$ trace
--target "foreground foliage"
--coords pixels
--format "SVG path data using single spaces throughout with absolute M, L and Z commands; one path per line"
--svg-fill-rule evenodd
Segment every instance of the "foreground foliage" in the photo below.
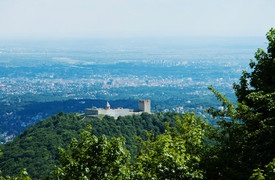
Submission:
M 0 173 L 0 180 L 31 180 L 31 178 L 29 177 L 27 172 L 26 169 L 24 169 L 20 171 L 19 176 L 12 176 L 14 177 L 8 176 L 4 176 L 6 177 L 1 176 L 1 170 Z
M 129 173 L 127 167 L 130 158 L 129 153 L 125 148 L 124 144 L 125 140 L 122 138 L 113 138 L 109 140 L 104 136 L 98 137 L 91 135 L 89 131 L 85 131 L 80 134 L 81 137 L 79 141 L 76 138 L 72 139 L 68 152 L 60 147 L 59 152 L 59 161 L 61 166 L 55 170 L 55 174 L 57 175 L 58 179 L 93 179 L 96 177 L 98 179 L 127 179 Z
M 272 163 L 275 156 L 275 82 L 275 29 L 272 28 L 266 35 L 268 42 L 267 52 L 259 48 L 255 54 L 256 61 L 251 60 L 250 66 L 251 72 L 243 71 L 239 84 L 234 84 L 234 87 L 238 102 L 238 104 L 234 105 L 226 99 L 226 97 L 215 91 L 213 87 L 209 87 L 215 95 L 223 104 L 225 111 L 216 111 L 212 109 L 208 110 L 215 116 L 218 116 L 224 120 L 219 122 L 220 128 L 220 135 L 216 137 L 217 141 L 221 143 L 220 145 L 215 147 L 216 154 L 218 158 L 212 163 L 212 169 L 217 166 L 216 171 L 208 171 L 212 178 L 247 179 L 248 179 L 253 172 L 254 179 L 256 175 L 260 175 L 266 164 Z M 258 176 L 259 180 L 265 178 L 265 176 Z M 275 171 L 273 168 L 273 177 Z M 270 172 L 268 176 L 270 177 Z
M 202 156 L 203 148 L 203 141 L 205 137 L 205 131 L 207 124 L 199 117 L 197 117 L 193 114 L 187 114 L 182 116 L 178 116 L 176 123 L 177 123 L 176 127 L 172 128 L 168 126 L 164 134 L 162 134 L 156 137 L 152 136 L 145 141 L 140 142 L 142 147 L 137 157 L 135 162 L 133 171 L 135 174 L 135 179 L 202 179 L 204 174 L 203 170 L 199 166 Z
M 204 172 L 199 166 L 203 149 L 203 140 L 205 137 L 205 130 L 207 125 L 201 118 L 197 117 L 193 114 L 185 114 L 187 115 L 177 116 L 176 127 L 171 127 L 167 126 L 165 133 L 157 136 L 149 132 L 147 140 L 143 140 L 140 138 L 137 144 L 140 148 L 135 160 L 131 164 L 129 153 L 125 148 L 123 138 L 113 138 L 109 140 L 104 136 L 98 137 L 91 135 L 89 131 L 84 131 L 81 135 L 80 140 L 74 139 L 72 140 L 68 150 L 60 149 L 59 153 L 60 155 L 60 165 L 54 172 L 59 179 L 145 179 L 202 179 Z
M 26 168 L 27 171 L 32 178 L 39 179 L 49 177 L 51 177 L 51 172 L 59 162 L 58 148 L 66 148 L 73 137 L 79 139 L 79 134 L 85 129 L 88 124 L 93 126 L 92 134 L 98 137 L 104 134 L 108 139 L 123 136 L 126 140 L 125 146 L 131 153 L 131 157 L 133 160 L 137 152 L 137 148 L 135 148 L 135 136 L 139 136 L 144 140 L 146 137 L 146 131 L 152 131 L 156 135 L 163 133 L 165 128 L 164 126 L 164 122 L 169 122 L 174 127 L 176 113 L 167 113 L 145 114 L 134 116 L 121 117 L 116 120 L 114 118 L 106 116 L 102 119 L 83 117 L 76 114 L 71 114 L 59 113 L 30 127 L 12 141 L 6 144 L 0 146 L 3 152 L 3 156 L 0 156 L 0 168 L 4 176 L 9 175 L 18 175 L 22 169 Z

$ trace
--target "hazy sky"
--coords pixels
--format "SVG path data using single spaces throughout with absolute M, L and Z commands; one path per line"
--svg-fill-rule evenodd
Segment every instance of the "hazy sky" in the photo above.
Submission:
M 275 0 L 0 0 L 0 38 L 23 37 L 25 38 L 38 37 L 133 37 L 154 36 L 159 37 L 168 36 L 264 36 L 271 27 L 275 27 Z

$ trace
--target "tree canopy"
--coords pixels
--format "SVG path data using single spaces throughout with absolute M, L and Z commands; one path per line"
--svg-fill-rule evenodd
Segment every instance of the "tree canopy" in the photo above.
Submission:
M 60 167 L 56 169 L 55 173 L 59 179 L 99 179 L 129 179 L 129 173 L 127 168 L 127 164 L 129 163 L 130 156 L 124 145 L 125 141 L 123 138 L 111 138 L 109 141 L 103 134 L 100 138 L 94 135 L 91 135 L 90 131 L 85 131 L 81 133 L 79 142 L 76 138 L 71 141 L 68 152 L 64 149 L 60 148 L 59 151 L 59 157 Z
M 219 173 L 221 177 L 229 177 L 232 179 L 248 179 L 254 169 L 263 168 L 265 165 L 272 161 L 275 156 L 275 88 L 275 29 L 271 28 L 266 35 L 268 42 L 267 53 L 262 49 L 258 49 L 255 54 L 255 60 L 251 60 L 250 64 L 251 72 L 243 71 L 243 72 L 239 82 L 234 84 L 234 88 L 237 99 L 237 106 L 227 100 L 227 98 L 216 91 L 211 86 L 210 88 L 217 98 L 222 102 L 225 109 L 224 111 L 216 111 L 210 108 L 210 112 L 215 116 L 219 116 L 223 120 L 218 123 L 220 126 L 220 134 L 216 139 L 222 144 L 216 148 L 219 159 L 215 165 L 220 167 L 215 176 Z M 230 121 L 227 120 L 229 117 Z
M 177 116 L 176 127 L 171 127 L 167 124 L 164 134 L 156 135 L 149 132 L 146 140 L 139 139 L 136 144 L 139 148 L 139 152 L 134 161 L 130 162 L 130 156 L 124 145 L 124 139 L 119 137 L 108 140 L 105 136 L 98 137 L 94 135 L 91 135 L 89 131 L 84 131 L 81 135 L 80 140 L 72 139 L 71 143 L 68 150 L 60 149 L 60 166 L 56 168 L 55 173 L 59 179 L 145 179 L 202 179 L 204 176 L 204 171 L 200 166 L 200 162 L 204 153 L 204 147 L 203 142 L 206 136 L 206 132 L 207 124 L 199 117 L 189 113 Z

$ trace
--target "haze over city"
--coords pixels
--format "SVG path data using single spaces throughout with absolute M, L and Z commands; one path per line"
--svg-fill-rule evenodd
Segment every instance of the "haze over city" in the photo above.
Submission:
M 0 0 L 0 38 L 74 38 L 123 37 L 165 37 L 208 36 L 264 36 L 267 30 L 274 26 L 275 12 L 274 14 L 275 1 L 271 0 L 233 0 L 229 1 L 219 0 L 194 0 L 192 1 L 186 0 L 102 0 L 98 1 L 94 0 L 57 0 Z

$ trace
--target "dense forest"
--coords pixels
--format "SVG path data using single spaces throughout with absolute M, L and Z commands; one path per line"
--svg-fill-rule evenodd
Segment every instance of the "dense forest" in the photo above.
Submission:
M 143 114 L 139 116 L 133 116 L 121 117 L 116 120 L 107 116 L 103 118 L 90 118 L 75 114 L 68 114 L 60 113 L 29 128 L 11 142 L 1 146 L 0 168 L 2 172 L 0 179 L 126 179 L 265 179 L 275 179 L 275 84 L 275 29 L 272 28 L 266 35 L 268 42 L 267 52 L 259 48 L 255 54 L 255 60 L 251 60 L 250 64 L 251 72 L 243 71 L 240 81 L 234 84 L 234 89 L 238 103 L 236 104 L 210 86 L 209 88 L 225 108 L 221 109 L 208 108 L 208 112 L 217 120 L 217 125 L 211 125 L 200 116 L 190 113 L 183 114 L 167 113 Z

